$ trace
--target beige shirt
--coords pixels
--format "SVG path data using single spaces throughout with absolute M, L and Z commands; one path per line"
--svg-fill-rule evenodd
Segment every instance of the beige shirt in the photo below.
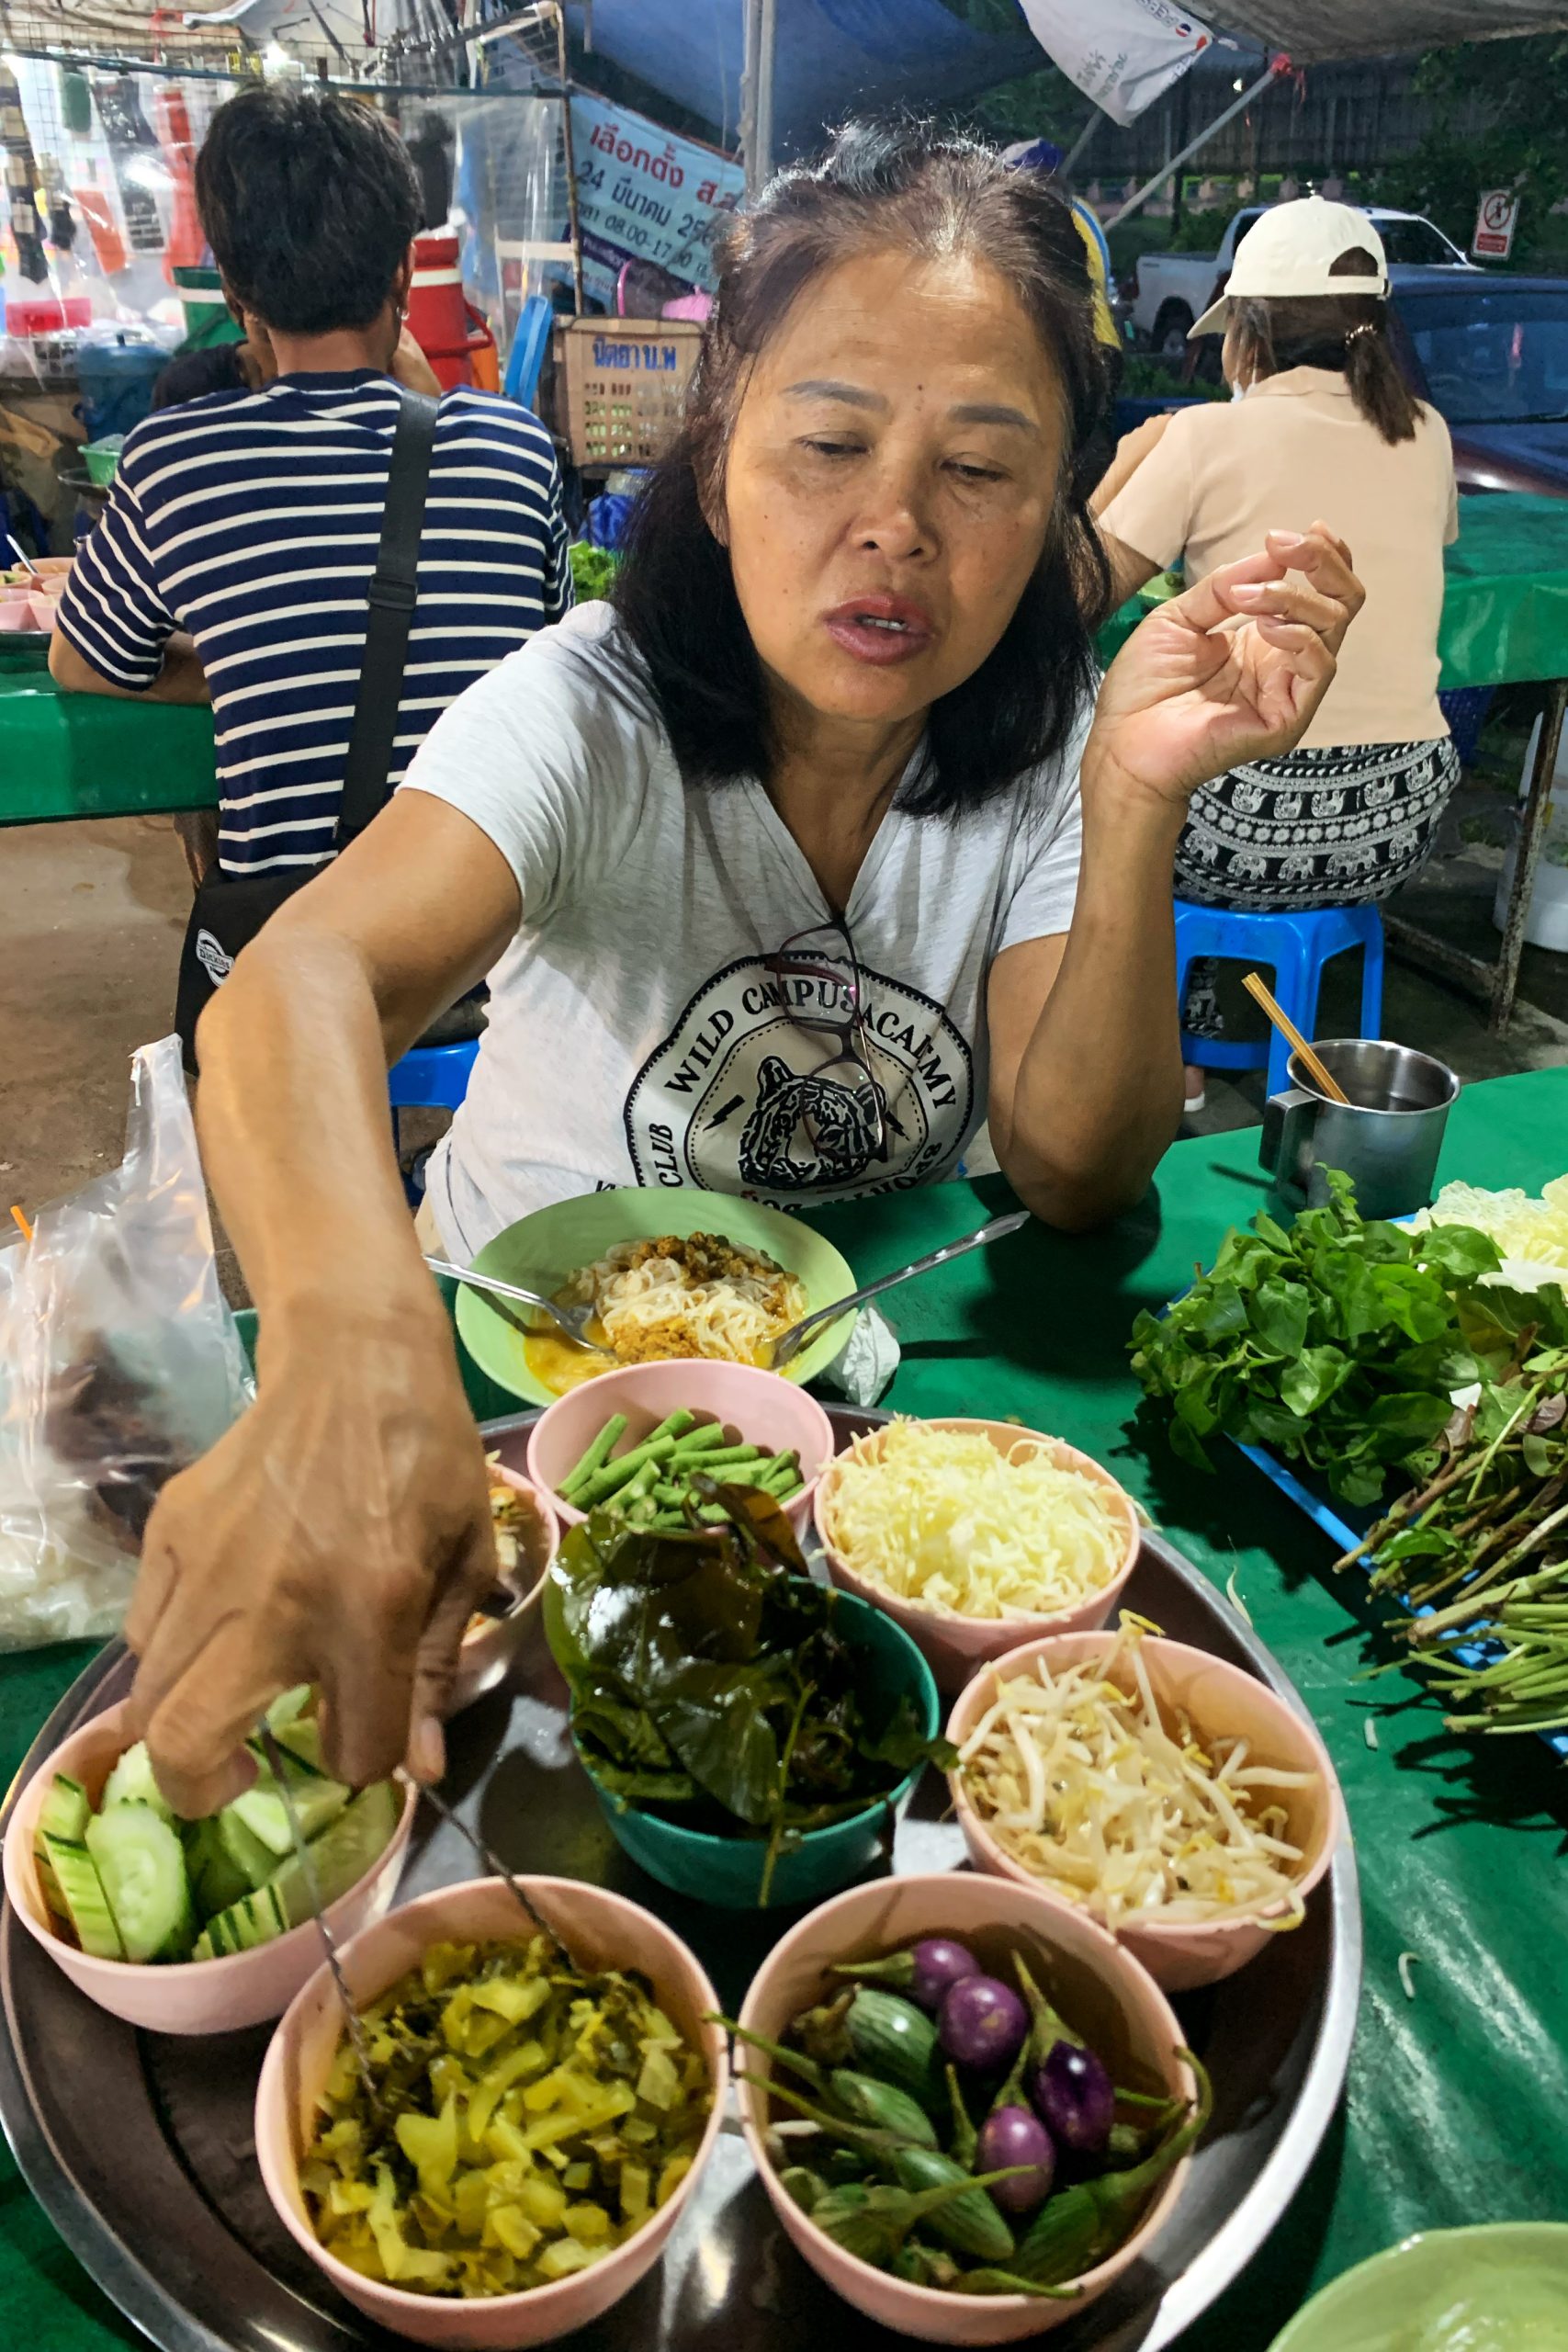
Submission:
M 1306 748 L 1427 741 L 1450 732 L 1437 700 L 1444 545 L 1459 536 L 1450 433 L 1440 414 L 1422 404 L 1414 439 L 1390 446 L 1357 411 L 1342 375 L 1303 367 L 1262 380 L 1237 401 L 1190 407 L 1176 413 L 1160 440 L 1099 518 L 1106 532 L 1163 569 L 1183 554 L 1190 582 L 1224 564 L 1261 550 L 1268 529 L 1304 530 L 1320 518 L 1347 540 L 1368 597 L 1341 648 L 1335 681 L 1302 741 Z

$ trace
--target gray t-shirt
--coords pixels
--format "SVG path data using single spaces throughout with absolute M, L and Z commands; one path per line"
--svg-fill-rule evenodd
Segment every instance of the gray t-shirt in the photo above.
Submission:
M 446 801 L 479 827 L 512 865 L 525 910 L 518 933 L 491 975 L 490 1021 L 464 1104 L 429 1167 L 430 1199 L 447 1248 L 468 1258 L 508 1224 L 549 1203 L 612 1184 L 697 1185 L 791 1206 L 938 1181 L 953 1173 L 987 1106 L 986 979 L 1004 947 L 1068 929 L 1080 856 L 1077 741 L 1058 767 L 1027 776 L 976 813 L 952 821 L 909 818 L 895 802 L 867 852 L 844 913 L 860 970 L 866 1069 L 852 1051 L 852 967 L 842 935 L 829 931 L 795 942 L 785 983 L 768 964 L 788 942 L 830 917 L 810 867 L 759 782 L 707 790 L 684 788 L 635 650 L 603 603 L 582 606 L 501 663 L 443 714 L 412 763 L 405 785 Z

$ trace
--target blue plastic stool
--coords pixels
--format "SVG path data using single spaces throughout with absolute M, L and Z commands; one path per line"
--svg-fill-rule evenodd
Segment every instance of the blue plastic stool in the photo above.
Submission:
M 1252 913 L 1227 910 L 1179 900 L 1175 901 L 1178 1002 L 1184 1005 L 1190 968 L 1194 957 L 1212 956 L 1269 967 L 1275 972 L 1274 992 L 1280 1005 L 1309 1042 L 1314 1038 L 1323 967 L 1336 956 L 1358 945 L 1364 951 L 1359 1035 L 1373 1039 L 1381 1035 L 1385 945 L 1379 910 L 1371 905 L 1303 912 Z M 1289 1045 L 1274 1031 L 1268 1042 L 1229 1043 L 1193 1036 L 1182 1031 L 1183 1061 L 1195 1067 L 1231 1069 L 1268 1067 L 1268 1091 L 1273 1095 L 1288 1086 Z
M 475 1038 L 445 1045 L 412 1048 L 400 1058 L 389 1072 L 389 1093 L 395 1150 L 400 1150 L 399 1111 L 407 1107 L 438 1108 L 455 1111 L 464 1100 L 479 1042 Z M 412 1206 L 418 1207 L 423 1187 L 405 1181 L 404 1189 Z

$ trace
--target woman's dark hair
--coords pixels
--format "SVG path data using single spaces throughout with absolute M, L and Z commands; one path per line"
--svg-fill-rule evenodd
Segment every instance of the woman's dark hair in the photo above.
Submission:
M 991 149 L 924 125 L 852 124 L 840 130 L 821 163 L 784 172 L 734 226 L 717 257 L 718 288 L 679 435 L 638 502 L 613 600 L 645 662 L 681 771 L 691 784 L 716 786 L 768 772 L 770 751 L 763 676 L 735 593 L 728 555 L 705 519 L 721 506 L 728 441 L 750 367 L 803 291 L 820 275 L 856 255 L 882 252 L 974 256 L 1010 286 L 1032 319 L 1061 384 L 1068 457 L 1045 549 L 998 643 L 976 672 L 931 707 L 924 763 L 900 804 L 915 815 L 947 815 L 976 807 L 1062 750 L 1093 688 L 1093 630 L 1111 601 L 1108 568 L 1086 504 L 1095 469 L 1084 458 L 1107 401 L 1106 374 L 1095 344 L 1086 252 L 1067 205 L 1034 175 L 1009 170 Z
M 244 91 L 217 110 L 197 159 L 194 183 L 202 225 L 225 283 L 242 305 L 276 332 L 305 336 L 368 326 L 383 310 L 421 217 L 420 186 L 407 151 L 388 120 L 357 100 L 308 89 L 273 86 Z
M 1301 366 L 1342 371 L 1359 413 L 1392 445 L 1414 437 L 1419 405 L 1401 375 L 1387 333 L 1388 301 L 1371 294 L 1269 299 L 1237 297 L 1230 316 L 1237 330 L 1241 372 L 1265 377 Z M 1376 277 L 1380 268 L 1374 254 L 1361 246 L 1342 254 L 1331 267 L 1330 276 Z

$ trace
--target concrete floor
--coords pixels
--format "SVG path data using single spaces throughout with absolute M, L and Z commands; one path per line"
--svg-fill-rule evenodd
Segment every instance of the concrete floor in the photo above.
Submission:
M 185 863 L 168 819 L 141 817 L 0 831 L 0 1000 L 6 1050 L 0 1061 L 0 1216 L 14 1199 L 28 1210 L 76 1190 L 118 1159 L 123 1144 L 130 1052 L 171 1030 L 178 956 L 190 896 Z M 1482 1010 L 1425 974 L 1390 961 L 1383 1032 L 1446 1059 L 1465 1080 L 1568 1062 L 1568 1021 L 1522 1001 L 1506 1038 L 1491 1036 Z M 1447 908 L 1455 931 L 1483 938 L 1494 873 L 1472 847 L 1456 843 L 1453 857 L 1436 861 L 1422 880 L 1424 920 Z M 1189 1132 L 1213 1132 L 1257 1122 L 1264 1091 L 1260 1073 L 1211 1080 L 1205 1111 L 1189 1123 Z M 1355 1034 L 1355 958 L 1347 958 L 1326 981 L 1318 1035 Z M 1568 1012 L 1568 958 L 1530 951 L 1525 984 Z M 220 1269 L 231 1297 L 244 1298 L 239 1269 L 220 1239 Z

